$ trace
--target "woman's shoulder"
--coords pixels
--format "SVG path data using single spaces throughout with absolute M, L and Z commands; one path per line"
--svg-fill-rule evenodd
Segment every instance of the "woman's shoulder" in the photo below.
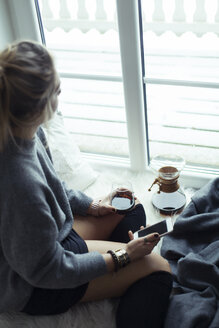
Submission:
M 36 202 L 36 195 L 38 195 L 37 197 L 43 194 L 43 192 L 47 186 L 45 175 L 42 170 L 39 162 L 35 156 L 22 156 L 19 155 L 15 156 L 7 157 L 2 166 L 2 170 L 0 173 L 1 183 L 0 190 L 8 195 L 10 199 L 13 197 L 32 202 Z

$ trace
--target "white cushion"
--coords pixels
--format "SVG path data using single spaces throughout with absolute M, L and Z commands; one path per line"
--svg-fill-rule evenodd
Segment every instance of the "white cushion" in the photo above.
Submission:
M 97 179 L 98 173 L 94 171 L 87 161 L 83 158 L 80 152 L 79 148 L 70 136 L 64 124 L 63 118 L 61 114 L 57 112 L 51 120 L 44 125 L 44 130 L 46 135 L 56 171 L 60 178 L 65 181 L 68 187 L 79 190 L 84 190 L 89 186 Z

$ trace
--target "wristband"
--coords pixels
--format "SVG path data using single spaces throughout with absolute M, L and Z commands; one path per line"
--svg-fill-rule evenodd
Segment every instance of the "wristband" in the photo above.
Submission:
M 108 250 L 107 253 L 111 254 L 114 264 L 115 268 L 116 273 L 117 272 L 119 268 L 119 262 L 117 257 L 114 251 L 110 250 Z
M 111 254 L 115 267 L 115 271 L 117 271 L 122 268 L 129 264 L 130 262 L 130 258 L 127 252 L 123 249 L 119 249 L 115 251 L 110 250 L 106 252 L 110 254 Z
M 89 213 L 94 216 L 99 216 L 99 207 L 101 200 L 94 200 L 91 204 L 89 208 Z

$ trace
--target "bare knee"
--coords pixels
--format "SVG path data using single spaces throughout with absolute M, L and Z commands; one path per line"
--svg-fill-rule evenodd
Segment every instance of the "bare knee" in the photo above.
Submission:
M 150 273 L 152 273 L 158 271 L 165 271 L 171 273 L 171 269 L 169 264 L 168 261 L 161 256 L 157 254 L 153 253 L 144 258 L 145 266 L 145 272 L 147 273 L 149 268 Z
M 166 271 L 170 273 L 171 273 L 171 269 L 170 265 L 168 261 L 162 257 L 161 256 L 161 260 L 159 264 L 158 265 L 158 269 L 155 271 Z

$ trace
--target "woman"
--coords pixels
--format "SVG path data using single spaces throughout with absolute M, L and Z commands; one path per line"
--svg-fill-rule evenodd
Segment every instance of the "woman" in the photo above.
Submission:
M 47 49 L 40 44 L 28 41 L 22 41 L 11 45 L 0 53 L 0 223 L 0 312 L 9 311 L 21 311 L 29 314 L 40 315 L 58 314 L 66 311 L 76 303 L 115 297 L 120 297 L 116 319 L 118 327 L 146 327 L 160 327 L 164 319 L 172 284 L 172 278 L 168 263 L 160 256 L 151 252 L 159 240 L 159 234 L 152 234 L 145 238 L 134 240 L 132 231 L 138 230 L 145 223 L 145 214 L 141 204 L 137 204 L 134 210 L 125 215 L 117 215 L 114 208 L 103 201 L 95 201 L 81 192 L 67 189 L 57 176 L 52 164 L 52 160 L 41 125 L 52 117 L 57 108 L 60 91 L 60 81 L 54 66 L 53 60 Z

